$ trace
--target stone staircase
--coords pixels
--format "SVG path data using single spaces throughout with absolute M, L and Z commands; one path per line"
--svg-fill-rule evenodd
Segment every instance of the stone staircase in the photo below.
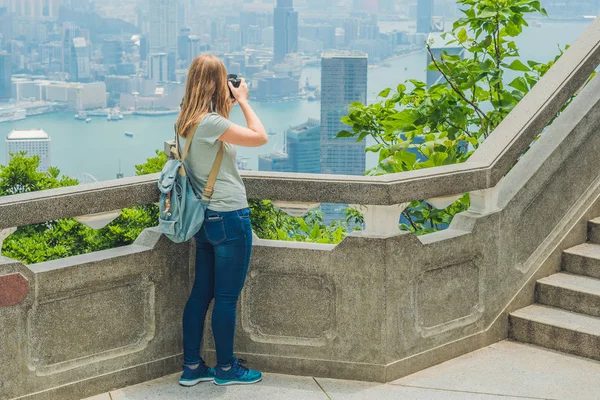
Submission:
M 588 222 L 588 242 L 566 250 L 563 254 L 563 271 L 538 281 L 536 287 L 536 299 L 537 303 L 510 314 L 510 336 L 516 340 L 584 357 L 600 360 L 600 217 Z

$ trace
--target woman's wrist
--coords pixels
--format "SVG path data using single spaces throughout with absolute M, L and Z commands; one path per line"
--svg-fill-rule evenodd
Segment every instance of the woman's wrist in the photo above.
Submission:
M 247 105 L 248 103 L 248 99 L 240 99 L 239 101 L 238 99 L 238 104 L 243 105 Z

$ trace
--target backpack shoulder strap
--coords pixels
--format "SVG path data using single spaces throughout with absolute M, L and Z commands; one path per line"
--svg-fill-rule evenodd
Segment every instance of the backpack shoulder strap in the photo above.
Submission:
M 212 196 L 214 190 L 214 186 L 221 164 L 224 154 L 224 143 L 220 141 L 220 147 L 217 153 L 216 158 L 211 169 L 208 179 L 202 194 L 202 200 L 209 201 Z
M 214 187 L 216 180 L 224 155 L 224 143 L 220 141 L 220 146 L 213 164 L 206 184 L 202 194 L 202 200 L 209 201 L 211 198 L 214 191 Z M 194 137 L 196 129 L 193 129 L 189 136 L 186 139 L 186 144 L 184 148 L 183 154 L 180 153 L 179 136 L 176 130 L 176 126 L 175 125 L 176 141 L 176 154 L 178 159 L 183 163 L 189 151 L 193 137 Z M 185 168 L 181 167 L 180 170 L 180 175 L 185 175 Z
M 186 139 L 186 143 L 182 154 L 180 150 L 179 137 L 179 133 L 178 135 L 175 124 L 175 152 L 172 151 L 172 154 L 183 164 L 191 146 L 192 141 L 196 131 L 196 129 L 193 129 Z M 184 168 L 180 168 L 180 175 L 186 175 Z
M 185 160 L 189 151 L 192 141 L 196 131 L 196 129 L 193 129 L 190 134 L 186 137 L 186 143 L 184 148 L 183 153 L 181 156 L 181 162 L 183 163 Z

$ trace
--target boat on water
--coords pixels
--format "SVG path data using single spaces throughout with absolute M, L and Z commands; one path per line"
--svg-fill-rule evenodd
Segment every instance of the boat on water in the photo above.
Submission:
M 115 121 L 122 120 L 123 118 L 123 116 L 121 112 L 117 109 L 113 109 L 108 113 L 107 118 L 108 121 Z
M 87 113 L 82 111 L 81 111 L 77 113 L 74 118 L 78 120 L 86 120 L 88 117 Z
M 130 137 L 134 137 L 134 134 L 132 132 L 126 131 L 125 132 L 125 136 Z
M 278 133 L 271 131 L 273 130 L 269 130 L 267 133 L 268 136 L 274 136 Z
M 85 119 L 85 123 L 90 123 L 92 120 L 93 119 L 89 117 Z

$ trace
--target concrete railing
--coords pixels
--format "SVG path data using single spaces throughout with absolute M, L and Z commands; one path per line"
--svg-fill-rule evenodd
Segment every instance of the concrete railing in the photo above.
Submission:
M 347 237 L 339 245 L 329 245 L 257 240 L 247 283 L 240 302 L 236 352 L 256 367 L 267 371 L 380 381 L 388 381 L 470 351 L 507 337 L 507 312 L 533 301 L 533 280 L 559 269 L 561 249 L 586 239 L 585 220 L 600 214 L 600 134 L 600 79 L 592 80 L 529 151 L 515 163 L 534 138 L 595 69 L 600 60 L 600 24 L 597 20 L 465 164 L 373 178 L 290 174 L 244 173 L 250 198 L 317 204 L 322 202 L 360 204 L 367 218 L 367 231 Z M 177 246 L 149 228 L 130 246 L 27 266 L 0 256 L 0 399 L 27 398 L 77 399 L 179 370 L 181 359 L 181 316 L 193 273 L 194 254 L 191 242 Z M 0 229 L 64 218 L 107 212 L 157 201 L 156 176 L 148 176 L 0 198 Z M 441 207 L 463 191 L 471 193 L 472 209 L 455 217 L 448 230 L 420 237 L 398 231 L 397 221 L 406 201 L 425 199 Z M 207 330 L 205 352 L 209 360 L 214 359 L 212 340 Z M 304 207 L 282 203 L 282 207 Z

